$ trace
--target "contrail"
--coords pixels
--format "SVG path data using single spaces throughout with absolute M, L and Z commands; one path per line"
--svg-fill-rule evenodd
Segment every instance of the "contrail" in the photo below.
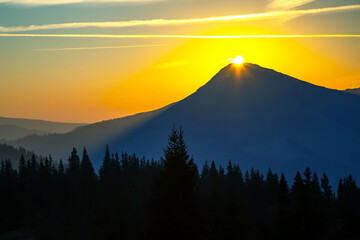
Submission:
M 314 1 L 316 0 L 270 0 L 270 2 L 268 6 L 269 8 L 278 9 L 291 9 Z
M 178 38 L 201 39 L 231 39 L 252 38 L 360 38 L 360 35 L 339 35 L 335 34 L 325 35 L 303 35 L 299 34 L 295 35 L 208 35 L 210 36 L 202 35 L 113 35 L 91 34 L 14 34 L 7 33 L 3 34 L 0 34 L 0 37 L 44 37 L 67 38 L 131 38 L 135 39 L 138 38 L 144 39 L 149 38 Z
M 271 12 L 249 14 L 237 15 L 224 16 L 204 18 L 180 19 L 172 19 L 168 20 L 164 19 L 136 20 L 123 21 L 113 22 L 84 22 L 62 23 L 58 24 L 36 25 L 24 26 L 10 27 L 0 26 L 0 32 L 9 32 L 30 31 L 39 30 L 62 29 L 83 28 L 87 27 L 110 28 L 120 28 L 124 27 L 145 26 L 152 26 L 175 25 L 196 23 L 215 22 L 229 21 L 252 20 L 265 19 L 270 18 L 281 17 L 296 16 L 312 14 L 327 13 L 334 12 L 355 10 L 360 9 L 360 5 L 346 5 L 348 6 L 343 6 L 323 8 L 302 10 L 275 11 Z
M 88 50 L 105 49 L 115 49 L 132 48 L 140 48 L 151 47 L 155 47 L 168 46 L 166 45 L 129 45 L 127 46 L 117 46 L 99 47 L 91 47 L 73 48 L 59 48 L 41 49 L 35 49 L 33 50 L 42 51 L 61 51 L 78 50 Z
M 92 3 L 115 2 L 139 3 L 140 2 L 156 2 L 160 0 L 0 0 L 0 3 L 7 3 L 23 5 L 27 5 L 31 6 L 36 5 L 34 6 L 49 5 L 56 5 L 65 4 L 84 3 L 88 3 L 86 2 Z

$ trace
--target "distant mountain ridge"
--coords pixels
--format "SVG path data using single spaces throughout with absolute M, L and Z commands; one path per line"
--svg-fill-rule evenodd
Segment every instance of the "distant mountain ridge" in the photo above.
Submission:
M 284 172 L 292 177 L 297 170 L 302 170 L 308 166 L 319 173 L 325 172 L 335 180 L 350 173 L 360 177 L 360 149 L 359 145 L 360 131 L 360 97 L 342 92 L 313 85 L 270 69 L 263 68 L 254 64 L 246 63 L 240 66 L 230 64 L 222 69 L 206 84 L 185 99 L 159 110 L 114 120 L 106 121 L 81 127 L 70 133 L 45 136 L 32 136 L 12 142 L 16 146 L 23 146 L 44 155 L 51 154 L 56 157 L 64 157 L 68 155 L 72 146 L 79 147 L 87 146 L 95 166 L 99 168 L 106 143 L 114 150 L 133 152 L 151 158 L 159 158 L 166 143 L 169 130 L 175 125 L 183 128 L 185 132 L 185 139 L 197 163 L 201 167 L 205 160 L 214 160 L 219 164 L 225 165 L 230 160 L 239 164 L 242 169 L 257 168 L 265 172 L 269 167 L 277 172 Z
M 13 140 L 24 137 L 30 135 L 37 134 L 42 135 L 52 133 L 64 133 L 69 132 L 80 126 L 84 126 L 86 124 L 78 123 L 64 123 L 48 121 L 31 119 L 13 118 L 0 117 L 0 140 Z
M 35 153 L 31 151 L 27 151 L 26 149 L 20 147 L 18 148 L 13 147 L 6 144 L 0 144 L 0 163 L 3 161 L 10 159 L 11 161 L 11 163 L 14 169 L 17 169 L 21 155 L 23 155 L 25 159 L 26 160 L 30 159 Z
M 42 135 L 46 134 L 48 132 L 44 132 L 37 130 L 30 130 L 19 126 L 13 125 L 0 125 L 0 139 L 7 140 L 13 140 L 25 137 L 26 136 L 35 134 Z
M 359 95 L 360 97 L 360 86 L 359 88 L 349 89 L 344 90 L 344 92 L 350 93 L 355 95 Z

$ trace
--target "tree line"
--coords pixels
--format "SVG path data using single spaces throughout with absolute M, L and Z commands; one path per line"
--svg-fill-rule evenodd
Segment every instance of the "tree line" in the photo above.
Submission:
M 45 239 L 281 239 L 360 239 L 360 191 L 351 175 L 339 180 L 336 193 L 332 188 L 326 174 L 319 176 L 309 168 L 297 173 L 290 186 L 283 173 L 279 175 L 269 170 L 265 175 L 254 168 L 243 172 L 238 164 L 228 163 L 226 167 L 218 166 L 213 162 L 204 164 L 200 174 L 193 158 L 189 156 L 183 137 L 183 130 L 174 128 L 171 132 L 162 158 L 158 160 L 150 160 L 126 153 L 111 153 L 107 146 L 99 174 L 95 172 L 85 147 L 80 155 L 74 147 L 66 163 L 62 161 L 56 162 L 50 156 L 38 159 L 34 155 L 27 159 L 22 155 L 17 168 L 12 165 L 10 159 L 1 162 L 0 175 L 0 233 L 19 232 L 24 238 Z
M 35 153 L 31 151 L 29 151 L 21 147 L 16 148 L 10 145 L 8 145 L 5 143 L 1 143 L 1 139 L 0 142 L 0 162 L 3 160 L 11 159 L 11 163 L 16 167 L 18 166 L 19 161 L 21 157 L 21 155 L 23 155 L 25 159 L 30 159 Z

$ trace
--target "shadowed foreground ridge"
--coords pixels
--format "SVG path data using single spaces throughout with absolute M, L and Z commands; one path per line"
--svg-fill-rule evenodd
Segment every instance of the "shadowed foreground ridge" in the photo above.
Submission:
M 66 158 L 68 149 L 74 146 L 81 147 L 86 146 L 93 158 L 95 169 L 99 168 L 103 147 L 107 144 L 119 151 L 135 152 L 142 156 L 160 158 L 162 144 L 166 139 L 167 132 L 173 125 L 182 126 L 187 133 L 186 139 L 198 165 L 202 166 L 206 160 L 225 164 L 229 159 L 246 169 L 254 167 L 264 171 L 270 168 L 294 177 L 297 170 L 308 166 L 320 173 L 325 171 L 332 177 L 331 181 L 334 185 L 339 177 L 352 173 L 355 178 L 360 175 L 360 161 L 355 157 L 360 155 L 358 144 L 360 133 L 360 98 L 354 95 L 313 85 L 278 72 L 248 63 L 241 65 L 229 64 L 221 70 L 205 85 L 183 100 L 153 112 L 140 114 L 116 120 L 110 120 L 83 127 L 67 134 L 38 137 L 29 137 L 12 143 L 45 155 L 50 153 L 57 158 Z

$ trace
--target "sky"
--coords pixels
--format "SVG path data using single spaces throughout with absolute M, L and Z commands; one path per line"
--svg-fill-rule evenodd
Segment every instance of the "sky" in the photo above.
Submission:
M 360 87 L 360 0 L 147 0 L 0 0 L 0 116 L 30 118 L 66 122 L 81 122 L 88 123 L 125 116 L 156 109 L 180 100 L 191 94 L 204 84 L 233 58 L 240 55 L 248 62 L 260 65 L 317 85 L 340 90 Z

